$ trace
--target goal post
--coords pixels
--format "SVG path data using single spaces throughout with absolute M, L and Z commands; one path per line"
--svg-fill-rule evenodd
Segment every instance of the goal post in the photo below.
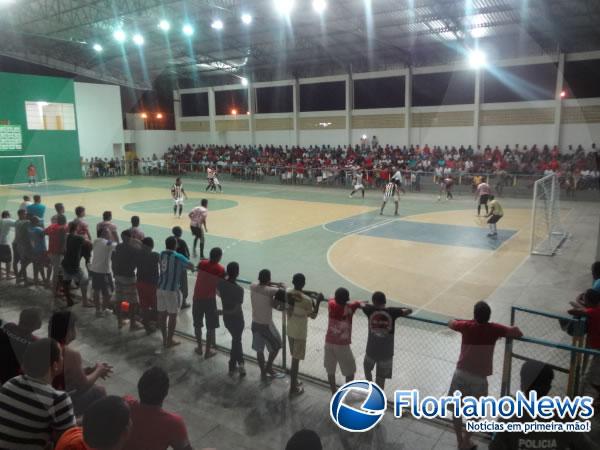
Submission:
M 21 185 L 28 184 L 29 180 L 28 173 L 28 165 L 33 164 L 36 169 L 36 183 L 46 183 L 48 180 L 48 176 L 45 155 L 20 155 L 6 156 L 0 155 L 0 186 Z
M 560 209 L 560 184 L 557 174 L 550 174 L 534 182 L 534 186 L 531 225 L 531 232 L 530 253 L 536 255 L 553 256 L 568 236 L 561 224 Z

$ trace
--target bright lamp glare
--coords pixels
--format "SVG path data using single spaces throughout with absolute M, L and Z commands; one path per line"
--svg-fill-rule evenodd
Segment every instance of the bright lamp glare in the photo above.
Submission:
M 274 5 L 276 9 L 280 14 L 285 15 L 289 15 L 292 11 L 294 8 L 295 1 L 293 0 L 274 0 Z
M 485 54 L 485 53 L 480 50 L 474 50 L 469 53 L 468 59 L 470 67 L 474 69 L 479 69 L 485 66 L 486 64 L 487 58 Z
M 113 34 L 113 36 L 116 41 L 121 43 L 125 41 L 126 39 L 126 35 L 124 31 L 119 29 L 120 30 L 116 30 Z
M 99 44 L 97 43 L 93 45 L 93 50 L 97 52 L 98 52 L 98 53 L 103 51 L 103 47 Z
M 242 86 L 247 86 L 248 84 L 248 79 L 244 77 L 240 78 Z
M 187 24 L 185 24 L 182 29 L 181 29 L 186 36 L 191 36 L 193 33 L 194 35 L 194 29 L 191 25 Z
M 325 10 L 327 8 L 327 4 L 325 0 L 313 0 L 312 5 L 314 11 L 320 14 L 322 14 Z
M 165 31 L 169 31 L 171 27 L 171 26 L 169 22 L 165 20 L 161 20 L 158 25 L 161 30 Z
M 219 30 L 223 29 L 224 25 L 222 21 L 219 19 L 217 19 L 212 22 L 211 27 L 214 29 Z
M 133 39 L 133 41 L 136 45 L 140 46 L 144 44 L 144 38 L 143 36 L 139 34 L 135 34 L 132 39 Z
M 237 109 L 231 109 L 231 115 L 237 115 L 238 112 Z
M 241 18 L 242 22 L 246 25 L 252 24 L 251 23 L 253 19 L 251 15 L 246 13 L 241 16 Z
M 366 140 L 367 139 L 367 135 L 365 134 L 364 134 L 361 136 L 363 140 Z

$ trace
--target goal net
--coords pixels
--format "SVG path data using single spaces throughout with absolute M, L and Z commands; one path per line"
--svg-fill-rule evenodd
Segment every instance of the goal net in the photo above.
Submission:
M 558 178 L 556 174 L 552 174 L 543 177 L 534 183 L 530 253 L 537 255 L 545 255 L 550 256 L 554 255 L 567 236 L 561 224 L 560 211 L 560 186 Z
M 46 183 L 48 180 L 46 162 L 44 155 L 32 155 L 4 156 L 0 156 L 0 185 L 4 186 L 11 185 L 19 185 L 28 184 L 30 180 L 29 173 L 29 166 L 33 165 L 35 172 L 35 183 Z

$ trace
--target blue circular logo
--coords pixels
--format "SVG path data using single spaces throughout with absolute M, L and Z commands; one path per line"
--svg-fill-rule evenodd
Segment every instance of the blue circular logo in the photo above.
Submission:
M 345 384 L 335 393 L 330 402 L 330 415 L 333 421 L 341 428 L 347 431 L 356 432 L 364 432 L 373 428 L 382 419 L 387 407 L 387 400 L 384 391 L 375 383 L 367 381 L 354 381 Z M 353 396 L 357 394 L 365 398 L 359 406 L 355 407 L 344 402 L 345 399 L 348 400 L 347 396 Z

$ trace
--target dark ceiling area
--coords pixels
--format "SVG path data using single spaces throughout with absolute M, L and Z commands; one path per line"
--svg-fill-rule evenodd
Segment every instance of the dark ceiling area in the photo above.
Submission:
M 238 83 L 242 77 L 256 81 L 260 81 L 442 64 L 464 60 L 466 51 L 478 47 L 487 52 L 489 60 L 563 52 L 589 51 L 600 48 L 600 2 L 596 0 L 328 0 L 323 14 L 314 12 L 310 0 L 295 0 L 295 7 L 286 17 L 275 9 L 276 0 L 26 0 L 12 0 L 0 3 L 0 55 L 82 77 L 142 89 L 153 89 L 156 82 L 173 87 L 188 87 Z M 120 44 L 112 36 L 118 29 L 125 33 L 126 41 Z M 161 30 L 158 25 L 161 20 L 169 22 L 170 31 Z M 132 40 L 136 33 L 143 38 L 143 45 L 136 45 Z M 242 23 L 242 14 L 252 15 L 251 24 Z M 222 29 L 213 28 L 215 19 L 222 21 Z M 187 24 L 193 33 L 186 35 L 181 30 Z M 94 45 L 102 47 L 102 51 L 94 51 Z

